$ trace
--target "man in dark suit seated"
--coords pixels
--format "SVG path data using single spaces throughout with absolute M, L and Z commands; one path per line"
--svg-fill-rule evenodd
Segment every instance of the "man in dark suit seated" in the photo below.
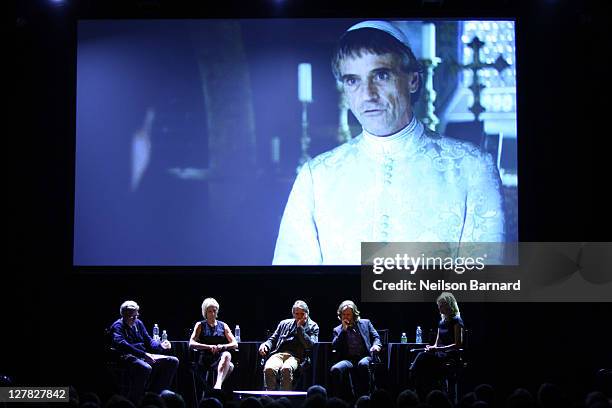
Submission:
M 337 311 L 338 318 L 342 323 L 333 330 L 332 347 L 337 354 L 339 361 L 331 367 L 332 392 L 336 395 L 349 401 L 353 398 L 357 398 L 368 393 L 369 386 L 369 366 L 373 354 L 380 352 L 382 344 L 378 333 L 369 320 L 360 318 L 360 313 L 354 302 L 349 299 L 340 304 Z
M 139 307 L 136 302 L 130 300 L 123 302 L 120 308 L 121 317 L 111 325 L 111 347 L 115 349 L 118 354 L 119 362 L 128 369 L 130 380 L 130 389 L 128 398 L 136 404 L 144 393 L 145 387 L 149 383 L 149 390 L 158 393 L 163 390 L 169 388 L 180 361 L 175 357 L 155 353 L 160 353 L 171 348 L 171 343 L 167 340 L 161 342 L 157 339 L 152 339 L 148 333 L 142 321 L 138 319 L 139 313 Z

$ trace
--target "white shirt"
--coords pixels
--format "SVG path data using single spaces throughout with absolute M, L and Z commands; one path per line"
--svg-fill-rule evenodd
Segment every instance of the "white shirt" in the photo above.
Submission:
M 306 265 L 327 264 L 360 265 L 361 242 L 504 242 L 504 219 L 499 173 L 490 156 L 470 143 L 441 136 L 424 128 L 421 122 L 413 118 L 407 126 L 394 135 L 383 137 L 372 136 L 365 131 L 354 139 L 305 163 L 295 181 L 282 218 L 273 261 L 275 265 Z

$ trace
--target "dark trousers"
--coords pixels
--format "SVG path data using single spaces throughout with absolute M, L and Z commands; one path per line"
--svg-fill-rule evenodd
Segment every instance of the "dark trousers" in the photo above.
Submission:
M 124 358 L 123 363 L 128 370 L 130 379 L 130 389 L 128 399 L 137 404 L 144 393 L 145 389 L 157 393 L 169 388 L 171 384 L 178 367 L 179 361 L 176 357 L 172 356 L 154 355 L 155 359 L 155 364 L 150 364 L 139 358 L 129 355 Z
M 445 363 L 451 359 L 448 353 L 442 352 L 428 352 L 422 351 L 415 358 L 410 367 L 410 376 L 417 391 L 420 396 L 424 396 L 433 389 L 436 388 L 437 384 L 443 380 L 445 373 Z
M 369 366 L 371 361 L 371 357 L 367 356 L 360 359 L 346 360 L 339 361 L 331 367 L 331 390 L 333 395 L 349 401 L 364 395 L 368 395 L 370 377 Z

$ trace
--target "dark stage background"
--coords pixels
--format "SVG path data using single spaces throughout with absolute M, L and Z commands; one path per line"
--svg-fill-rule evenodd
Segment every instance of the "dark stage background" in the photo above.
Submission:
M 310 304 L 312 317 L 321 325 L 321 340 L 329 340 L 337 304 L 346 297 L 359 301 L 359 279 L 347 269 L 322 268 L 314 272 L 298 269 L 231 268 L 217 269 L 150 268 L 135 275 L 131 269 L 101 269 L 86 275 L 75 273 L 72 266 L 72 241 L 74 192 L 76 17 L 220 17 L 362 16 L 517 17 L 519 158 L 521 193 L 519 197 L 519 235 L 523 241 L 604 241 L 609 235 L 605 223 L 610 205 L 602 198 L 609 186 L 598 165 L 606 163 L 602 141 L 607 137 L 607 118 L 599 102 L 606 76 L 601 59 L 607 21 L 597 2 L 535 0 L 522 6 L 500 1 L 401 4 L 364 10 L 342 9 L 341 5 L 303 8 L 300 3 L 253 2 L 250 8 L 196 9 L 159 2 L 67 2 L 63 5 L 44 1 L 19 2 L 16 17 L 16 100 L 6 133 L 10 192 L 5 197 L 10 210 L 5 214 L 9 220 L 7 259 L 2 282 L 2 340 L 0 372 L 8 373 L 21 385 L 56 385 L 73 384 L 82 389 L 95 389 L 100 379 L 102 330 L 117 318 L 119 304 L 128 297 L 140 302 L 144 323 L 150 328 L 155 321 L 168 330 L 171 339 L 178 339 L 199 317 L 202 298 L 214 295 L 221 303 L 220 317 L 232 326 L 240 324 L 245 341 L 262 339 L 264 331 L 289 315 L 291 302 L 300 297 Z M 557 381 L 575 393 L 588 389 L 595 369 L 611 364 L 609 351 L 604 346 L 611 308 L 607 303 L 556 303 L 484 303 L 462 304 L 462 314 L 472 331 L 473 365 L 469 382 L 491 382 L 503 390 L 518 386 L 534 387 L 544 381 Z M 372 319 L 378 328 L 388 328 L 396 342 L 402 330 L 412 335 L 417 323 L 429 328 L 438 317 L 433 304 L 362 304 L 363 315 Z

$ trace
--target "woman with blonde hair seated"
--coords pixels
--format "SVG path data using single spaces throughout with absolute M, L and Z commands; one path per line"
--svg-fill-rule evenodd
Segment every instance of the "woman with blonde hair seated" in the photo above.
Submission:
M 214 389 L 220 389 L 223 382 L 232 371 L 234 366 L 231 360 L 232 357 L 229 351 L 237 349 L 238 344 L 228 325 L 221 321 L 217 320 L 219 308 L 219 303 L 213 298 L 206 298 L 202 304 L 202 314 L 205 319 L 196 323 L 189 342 L 189 347 L 197 350 L 201 350 L 199 364 L 206 371 L 211 368 L 218 370 Z
M 436 301 L 441 318 L 438 324 L 437 336 L 434 344 L 426 346 L 425 350 L 420 352 L 416 357 L 410 367 L 410 374 L 420 395 L 423 396 L 443 377 L 446 363 L 456 358 L 456 350 L 463 347 L 464 325 L 463 321 L 461 317 L 458 304 L 453 294 L 449 292 L 443 292 L 438 297 Z

